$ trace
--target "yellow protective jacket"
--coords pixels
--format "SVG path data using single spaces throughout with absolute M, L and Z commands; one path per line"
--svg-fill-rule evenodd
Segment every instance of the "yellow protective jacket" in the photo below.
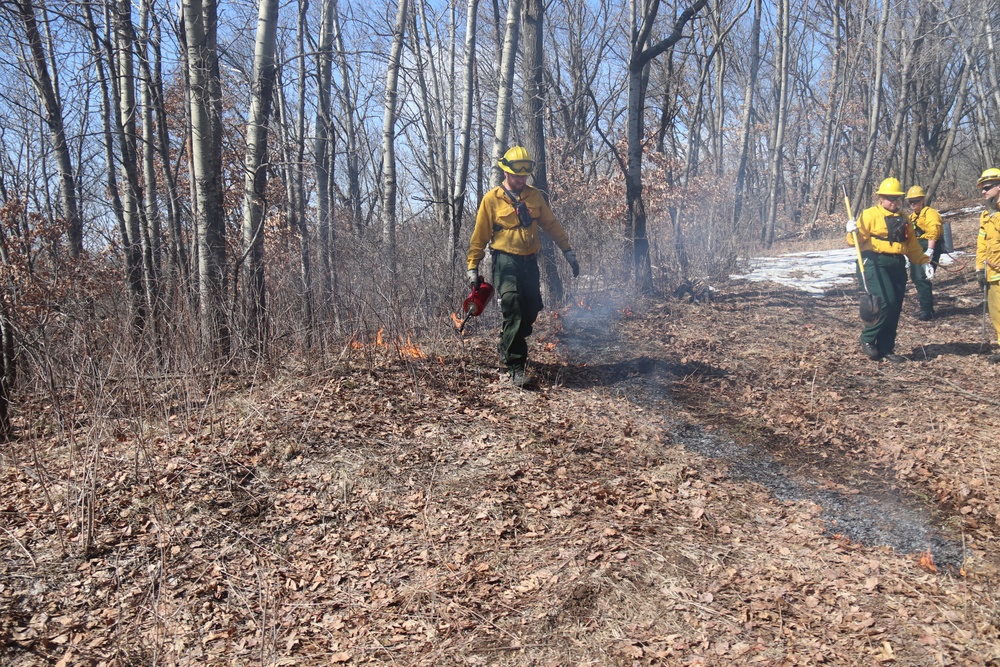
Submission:
M 872 251 L 882 254 L 904 254 L 910 259 L 911 263 L 919 265 L 927 264 L 930 260 L 917 241 L 915 234 L 911 225 L 905 225 L 906 235 L 905 242 L 901 243 L 890 242 L 884 239 L 888 236 L 888 226 L 885 220 L 886 216 L 899 215 L 884 209 L 880 204 L 864 210 L 856 221 L 861 251 Z M 853 234 L 847 234 L 846 238 L 849 245 L 854 246 L 854 239 Z
M 941 239 L 943 234 L 943 228 L 942 217 L 938 211 L 930 207 L 925 206 L 916 214 L 910 213 L 909 220 L 915 231 L 918 239 L 923 239 L 937 241 Z
M 976 270 L 985 269 L 987 280 L 991 282 L 1000 281 L 1000 270 L 984 266 L 987 260 L 996 267 L 1000 267 L 1000 212 L 988 208 L 981 213 L 979 234 L 977 239 Z
M 477 269 L 484 256 L 487 243 L 495 250 L 516 255 L 533 255 L 540 251 L 541 246 L 538 229 L 542 229 L 563 252 L 570 249 L 568 235 L 555 218 L 540 190 L 526 185 L 519 196 L 519 201 L 526 203 L 533 222 L 527 227 L 521 225 L 514 205 L 500 186 L 494 188 L 485 195 L 479 207 L 468 253 L 468 269 Z

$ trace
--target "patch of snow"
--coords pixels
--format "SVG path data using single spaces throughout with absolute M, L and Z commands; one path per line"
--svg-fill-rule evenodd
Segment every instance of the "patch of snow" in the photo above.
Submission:
M 729 278 L 753 281 L 767 281 L 791 287 L 818 296 L 831 289 L 848 287 L 855 285 L 856 254 L 853 246 L 834 250 L 801 252 L 771 257 L 754 258 L 750 262 L 750 271 L 745 274 L 733 274 Z M 955 252 L 942 255 L 939 265 L 947 265 L 953 263 L 956 257 L 965 253 Z

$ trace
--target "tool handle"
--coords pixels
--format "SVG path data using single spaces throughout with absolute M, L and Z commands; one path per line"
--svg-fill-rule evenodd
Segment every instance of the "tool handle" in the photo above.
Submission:
M 844 200 L 845 205 L 849 218 L 853 220 L 854 219 L 848 194 L 846 189 L 846 185 L 842 183 L 842 189 Z
M 863 260 L 860 249 L 860 239 L 857 231 L 854 231 L 853 234 L 859 270 L 864 288 L 866 293 L 870 294 L 865 275 L 864 270 Z M 849 198 L 845 184 L 842 183 L 842 189 L 845 206 L 849 217 L 852 221 L 854 218 Z

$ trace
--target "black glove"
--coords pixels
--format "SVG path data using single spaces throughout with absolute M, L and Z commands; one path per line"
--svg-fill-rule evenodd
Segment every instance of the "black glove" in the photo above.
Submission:
M 575 254 L 574 250 L 564 250 L 563 253 L 566 260 L 571 267 L 572 271 L 574 277 L 578 277 L 580 271 L 580 267 Z
M 978 282 L 981 286 L 986 286 L 987 282 L 985 272 L 985 267 L 984 269 L 980 269 L 976 271 L 976 278 Z

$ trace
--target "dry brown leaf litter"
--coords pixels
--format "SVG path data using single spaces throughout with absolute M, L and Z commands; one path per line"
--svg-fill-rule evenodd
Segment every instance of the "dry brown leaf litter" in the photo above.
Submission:
M 999 416 L 989 403 L 998 393 L 973 349 L 980 334 L 971 269 L 938 280 L 942 318 L 925 325 L 904 314 L 899 347 L 924 360 L 899 367 L 869 362 L 856 353 L 856 303 L 849 293 L 816 299 L 761 285 L 726 285 L 711 304 L 659 303 L 620 317 L 630 354 L 713 371 L 685 374 L 670 381 L 676 414 L 666 415 L 628 400 L 595 369 L 564 364 L 557 328 L 570 325 L 546 316 L 535 342 L 540 389 L 519 393 L 495 381 L 492 334 L 475 333 L 466 344 L 443 342 L 423 361 L 376 354 L 247 389 L 229 388 L 229 400 L 191 418 L 133 428 L 75 451 L 56 439 L 10 444 L 4 459 L 0 631 L 3 665 L 77 664 L 734 665 L 987 665 L 1000 661 L 996 544 Z M 729 478 L 725 462 L 703 458 L 673 443 L 671 429 L 680 419 L 736 439 L 767 440 L 776 456 L 887 466 L 893 483 L 922 497 L 971 553 L 962 574 L 937 572 L 927 559 L 826 534 L 819 505 L 780 501 L 758 485 Z

